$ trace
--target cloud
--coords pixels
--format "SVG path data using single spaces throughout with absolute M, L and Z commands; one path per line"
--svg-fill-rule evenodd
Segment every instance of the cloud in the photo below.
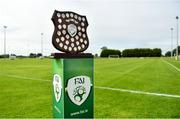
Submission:
M 43 39 L 44 47 L 44 51 L 46 55 L 52 52 L 59 52 L 52 47 L 51 40 L 54 27 L 51 21 L 52 14 L 55 9 L 62 11 L 73 11 L 83 15 L 87 16 L 89 24 L 88 31 L 90 42 L 90 46 L 87 51 L 95 53 L 99 51 L 102 46 L 106 46 L 110 48 L 115 48 L 123 50 L 124 48 L 147 47 L 153 48 L 156 47 L 162 48 L 164 52 L 170 49 L 170 28 L 173 27 L 175 28 L 176 24 L 175 16 L 178 15 L 180 16 L 180 1 L 176 0 L 97 0 L 31 0 L 2 0 L 0 3 L 0 26 L 6 25 L 8 26 L 7 31 L 7 37 L 8 53 L 27 54 L 31 52 L 40 52 L 40 42 L 41 38 L 40 33 L 43 32 L 44 34 Z M 3 53 L 3 26 L 0 29 L 0 54 Z M 175 38 L 174 40 L 174 47 L 175 45 Z

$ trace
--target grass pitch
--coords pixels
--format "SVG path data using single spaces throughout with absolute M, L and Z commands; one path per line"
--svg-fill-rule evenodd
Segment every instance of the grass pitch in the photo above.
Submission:
M 41 117 L 52 118 L 52 74 L 51 59 L 45 59 L 42 60 L 38 59 L 27 59 L 5 60 L 1 59 L 0 62 L 0 118 L 14 117 L 18 118 L 23 117 Z M 170 60 L 171 59 L 151 58 L 146 58 L 142 59 L 138 58 L 125 58 L 123 59 L 95 59 L 95 86 L 109 87 L 113 88 L 147 92 L 156 93 L 176 95 L 180 95 L 180 72 L 173 67 L 163 61 L 165 60 L 172 64 L 178 68 L 180 68 L 180 61 Z M 135 93 L 124 92 L 111 90 L 107 90 L 95 88 L 95 117 L 106 117 L 108 118 L 121 117 L 173 117 L 180 118 L 180 98 L 167 97 L 151 95 L 147 95 Z

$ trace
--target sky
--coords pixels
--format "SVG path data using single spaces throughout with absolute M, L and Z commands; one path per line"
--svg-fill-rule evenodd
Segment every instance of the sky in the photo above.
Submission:
M 52 37 L 54 29 L 54 26 L 51 20 L 51 18 L 55 9 L 59 11 L 72 11 L 82 15 L 86 15 L 89 25 L 87 29 L 90 44 L 88 49 L 84 52 L 100 53 L 101 47 L 106 46 L 109 48 L 122 50 L 128 48 L 161 48 L 164 53 L 171 49 L 171 34 L 170 28 L 173 27 L 174 28 L 173 41 L 173 46 L 175 49 L 176 41 L 176 16 L 180 16 L 180 0 L 0 0 L 0 54 L 4 54 L 4 45 L 3 47 L 4 39 L 4 31 L 3 26 L 6 25 L 7 27 L 7 53 L 11 54 L 24 55 L 28 55 L 32 52 L 34 53 L 41 52 L 41 33 L 43 33 L 43 51 L 44 55 L 48 55 L 54 52 L 59 52 L 53 47 L 52 42 Z M 180 35 L 180 29 L 179 32 Z

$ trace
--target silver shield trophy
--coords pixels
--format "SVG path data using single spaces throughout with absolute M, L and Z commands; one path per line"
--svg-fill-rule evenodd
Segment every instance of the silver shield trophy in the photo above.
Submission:
M 73 12 L 62 12 L 55 10 L 53 15 L 52 20 L 54 24 L 55 27 L 53 36 L 52 41 L 52 43 L 57 50 L 67 53 L 76 54 L 84 51 L 88 48 L 89 42 L 86 30 L 87 30 L 88 23 L 86 17 Z

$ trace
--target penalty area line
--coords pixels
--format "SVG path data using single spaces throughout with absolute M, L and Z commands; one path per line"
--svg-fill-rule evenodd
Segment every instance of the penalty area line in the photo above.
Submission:
M 130 93 L 139 94 L 149 95 L 156 96 L 167 97 L 176 98 L 180 98 L 180 95 L 165 94 L 159 93 L 154 93 L 141 91 L 131 90 L 117 88 L 105 87 L 100 86 L 96 86 L 94 87 L 98 89 L 109 90 L 122 92 L 126 92 Z

